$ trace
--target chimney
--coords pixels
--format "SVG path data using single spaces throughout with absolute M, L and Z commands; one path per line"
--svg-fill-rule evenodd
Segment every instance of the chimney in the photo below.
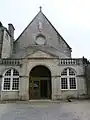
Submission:
M 15 30 L 14 26 L 10 23 L 8 25 L 8 30 L 10 34 L 12 37 L 13 39 L 14 37 L 14 30 Z
M 2 27 L 3 26 L 1 22 L 0 23 L 0 27 Z

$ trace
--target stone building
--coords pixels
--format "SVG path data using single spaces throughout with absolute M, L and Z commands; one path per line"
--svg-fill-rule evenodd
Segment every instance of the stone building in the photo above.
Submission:
M 43 13 L 40 8 L 39 12 L 30 23 L 24 30 L 16 40 L 14 40 L 14 30 L 15 30 L 12 24 L 8 24 L 8 29 L 6 28 L 0 23 L 0 76 L 0 99 L 3 100 L 21 100 L 42 99 L 50 99 L 54 100 L 61 99 L 65 99 L 68 97 L 74 98 L 78 98 L 85 97 L 87 94 L 87 87 L 86 83 L 85 70 L 86 62 L 84 62 L 84 58 L 72 58 L 71 55 L 72 50 L 71 48 L 55 28 Z

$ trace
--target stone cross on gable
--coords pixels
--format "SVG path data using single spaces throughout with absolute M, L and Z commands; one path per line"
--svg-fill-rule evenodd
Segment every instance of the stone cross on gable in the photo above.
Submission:
M 40 11 L 42 11 L 42 7 L 40 5 L 39 9 L 40 7 Z
M 38 28 L 39 32 L 42 32 L 43 28 L 42 17 L 40 16 L 38 20 Z M 39 9 L 40 7 L 40 13 L 42 11 L 42 7 L 40 5 Z
M 39 32 L 42 32 L 43 28 L 43 21 L 42 23 L 43 19 L 42 21 L 42 15 L 40 14 L 38 20 L 38 25 L 37 25 Z M 40 7 L 40 12 L 42 11 L 42 7 L 40 5 L 39 9 Z

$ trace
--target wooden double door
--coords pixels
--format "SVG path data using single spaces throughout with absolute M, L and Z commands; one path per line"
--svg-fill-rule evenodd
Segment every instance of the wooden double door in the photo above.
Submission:
M 51 81 L 49 77 L 31 77 L 29 81 L 29 99 L 50 99 L 51 97 Z

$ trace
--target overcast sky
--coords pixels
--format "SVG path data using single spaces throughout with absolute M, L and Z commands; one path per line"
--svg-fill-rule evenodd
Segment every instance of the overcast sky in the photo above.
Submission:
M 14 25 L 15 29 L 15 37 L 16 39 L 25 28 L 33 18 L 39 11 L 39 6 L 42 6 L 42 10 L 43 12 L 62 36 L 71 47 L 72 49 L 72 57 L 76 58 L 80 58 L 84 56 L 89 59 L 90 59 L 90 0 L 0 0 L 0 19 L 4 26 L 7 27 L 8 23 L 12 23 Z

